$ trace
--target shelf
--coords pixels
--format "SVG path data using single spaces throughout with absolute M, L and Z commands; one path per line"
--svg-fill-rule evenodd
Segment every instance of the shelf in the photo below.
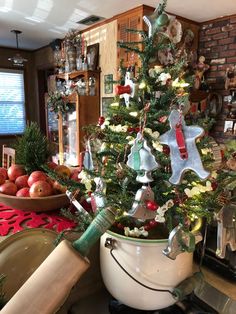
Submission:
M 65 73 L 57 74 L 56 77 L 60 79 L 64 79 L 65 81 L 67 74 L 69 79 L 73 79 L 79 76 L 87 76 L 87 77 L 97 73 L 98 75 L 100 72 L 100 70 L 89 70 L 85 71 L 76 71 Z

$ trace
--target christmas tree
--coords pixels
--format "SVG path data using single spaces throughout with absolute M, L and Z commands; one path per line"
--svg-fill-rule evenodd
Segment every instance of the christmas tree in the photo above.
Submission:
M 193 72 L 190 66 L 192 58 L 185 41 L 181 41 L 182 33 L 181 24 L 176 18 L 165 13 L 167 1 L 163 0 L 151 16 L 145 16 L 144 20 L 148 27 L 148 32 L 136 30 L 126 30 L 139 34 L 140 42 L 118 43 L 120 47 L 138 55 L 142 65 L 137 69 L 131 60 L 129 68 L 123 67 L 121 62 L 119 82 L 116 87 L 116 96 L 108 109 L 106 116 L 100 116 L 97 126 L 87 126 L 86 131 L 86 149 L 83 162 L 84 168 L 79 175 L 82 184 L 85 184 L 85 197 L 91 203 L 94 216 L 105 207 L 112 207 L 117 213 L 116 220 L 111 230 L 127 236 L 146 238 L 166 238 L 173 229 L 177 227 L 188 233 L 196 227 L 203 217 L 210 220 L 222 205 L 217 197 L 221 191 L 217 181 L 217 174 L 214 168 L 213 155 L 208 137 L 204 135 L 203 127 L 207 132 L 213 123 L 205 113 L 201 116 L 192 116 L 190 111 L 189 96 L 194 81 Z

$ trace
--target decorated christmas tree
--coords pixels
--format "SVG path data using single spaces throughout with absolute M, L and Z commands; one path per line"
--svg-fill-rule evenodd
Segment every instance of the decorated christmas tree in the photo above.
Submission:
M 126 31 L 137 33 L 141 39 L 137 42 L 118 43 L 119 46 L 131 52 L 131 59 L 128 67 L 124 67 L 121 62 L 119 80 L 116 84 L 116 96 L 110 105 L 105 116 L 100 117 L 97 126 L 87 126 L 85 139 L 86 145 L 83 163 L 83 169 L 79 175 L 83 185 L 82 192 L 86 200 L 91 203 L 92 211 L 90 216 L 95 216 L 105 207 L 112 207 L 117 214 L 112 230 L 125 236 L 150 239 L 167 238 L 172 230 L 177 234 L 180 230 L 182 237 L 182 249 L 191 251 L 195 249 L 191 242 L 192 234 L 201 224 L 203 217 L 205 221 L 210 221 L 222 206 L 222 200 L 219 196 L 222 190 L 222 186 L 218 185 L 214 151 L 207 134 L 212 125 L 212 121 L 204 110 L 198 114 L 191 112 L 189 96 L 198 78 L 198 89 L 203 79 L 203 73 L 199 76 L 194 75 L 193 53 L 189 48 L 189 42 L 184 38 L 181 24 L 175 17 L 165 13 L 167 1 L 163 0 L 151 16 L 143 16 L 148 28 L 148 32 L 130 29 Z M 138 54 L 141 63 L 139 67 L 132 63 L 132 53 Z M 78 221 L 85 223 L 87 218 L 81 210 L 77 217 Z M 193 39 L 191 29 L 183 32 Z M 223 173 L 219 179 L 226 178 L 228 174 Z

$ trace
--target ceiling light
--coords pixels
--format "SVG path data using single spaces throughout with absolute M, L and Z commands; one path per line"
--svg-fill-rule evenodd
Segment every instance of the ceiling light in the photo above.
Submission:
M 11 58 L 8 58 L 9 61 L 13 62 L 13 65 L 16 66 L 24 66 L 24 62 L 27 62 L 28 60 L 24 58 L 18 53 L 16 53 L 16 55 Z M 18 35 L 22 33 L 21 31 L 17 30 L 12 30 L 10 31 L 16 35 L 16 46 L 18 50 Z

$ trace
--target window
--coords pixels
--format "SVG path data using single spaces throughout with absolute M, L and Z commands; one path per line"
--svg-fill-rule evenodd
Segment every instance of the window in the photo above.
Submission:
M 22 134 L 24 132 L 26 124 L 25 111 L 25 105 L 24 82 L 24 75 L 22 70 L 0 69 L 0 135 Z

